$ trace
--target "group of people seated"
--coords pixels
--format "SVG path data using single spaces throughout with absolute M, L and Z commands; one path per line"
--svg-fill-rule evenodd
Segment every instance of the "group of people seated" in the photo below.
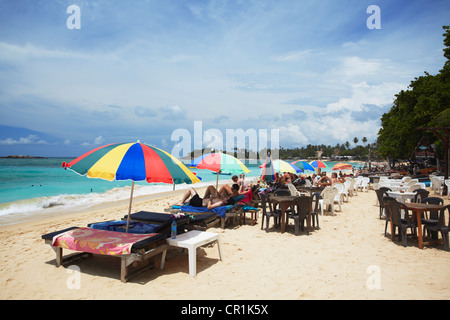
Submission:
M 345 182 L 345 178 L 341 174 L 338 178 L 338 174 L 335 172 L 331 173 L 331 179 L 327 176 L 326 172 L 322 172 L 321 174 L 317 175 L 313 174 L 312 179 L 312 184 L 315 186 L 325 187 L 328 186 L 332 186 L 337 183 L 343 183 Z
M 295 186 L 301 186 L 305 184 L 305 180 L 309 180 L 313 186 L 321 186 L 319 187 L 331 186 L 337 183 L 344 183 L 345 181 L 344 176 L 341 171 L 339 175 L 335 172 L 331 173 L 331 178 L 327 176 L 327 172 L 323 172 L 315 175 L 315 173 L 311 176 L 304 177 L 296 175 L 292 173 L 276 174 L 276 178 L 275 182 L 271 185 L 272 189 L 277 189 L 285 187 L 289 184 L 293 184 Z
M 206 207 L 210 210 L 221 206 L 232 205 L 236 204 L 236 197 L 243 196 L 245 198 L 239 201 L 243 204 L 252 200 L 253 187 L 257 187 L 249 184 L 244 179 L 235 175 L 231 178 L 234 183 L 231 186 L 228 184 L 223 185 L 218 191 L 213 185 L 208 186 L 202 199 L 195 189 L 191 187 L 184 194 L 180 202 L 172 204 L 174 206 L 181 206 L 187 204 L 197 207 Z M 276 179 L 270 186 L 272 190 L 274 190 L 287 187 L 288 184 L 291 184 L 300 186 L 304 184 L 306 179 L 310 180 L 312 185 L 322 187 L 331 186 L 337 183 L 341 183 L 346 182 L 342 173 L 338 176 L 335 172 L 331 173 L 331 178 L 327 176 L 326 172 L 321 173 L 306 177 L 298 176 L 292 173 L 276 174 Z
M 233 184 L 231 186 L 227 184 L 223 186 L 218 190 L 212 185 L 208 186 L 202 199 L 195 189 L 191 187 L 184 194 L 180 202 L 172 204 L 172 206 L 181 206 L 187 204 L 196 207 L 206 207 L 210 210 L 221 206 L 232 205 L 236 204 L 236 198 L 243 195 L 245 197 L 239 202 L 245 203 L 252 199 L 252 186 L 247 183 L 243 178 L 239 179 L 236 175 L 232 177 Z

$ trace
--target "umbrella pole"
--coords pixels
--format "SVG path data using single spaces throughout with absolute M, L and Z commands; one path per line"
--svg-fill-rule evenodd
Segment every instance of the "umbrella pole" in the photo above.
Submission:
M 220 169 L 217 173 L 216 186 L 216 195 L 215 195 L 217 199 L 218 191 L 218 186 L 219 174 L 221 171 Z
M 130 218 L 132 203 L 133 195 L 134 185 L 134 181 L 132 181 L 131 192 L 129 206 L 128 214 L 127 218 L 126 233 L 128 233 Z

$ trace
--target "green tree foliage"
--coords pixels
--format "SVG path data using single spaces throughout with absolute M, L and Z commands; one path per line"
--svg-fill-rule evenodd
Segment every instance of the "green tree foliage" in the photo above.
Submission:
M 381 122 L 381 128 L 378 134 L 378 142 L 379 146 L 378 151 L 383 157 L 397 158 L 408 159 L 422 136 L 427 136 L 432 143 L 440 144 L 437 137 L 429 132 L 422 131 L 415 129 L 418 127 L 426 127 L 435 125 L 438 123 L 442 126 L 449 126 L 450 122 L 446 124 L 439 120 L 441 118 L 445 119 L 445 110 L 450 108 L 450 26 L 444 26 L 444 55 L 447 59 L 443 68 L 438 74 L 434 75 L 425 72 L 425 75 L 414 79 L 406 91 L 403 90 L 397 94 L 393 105 L 389 112 L 382 115 Z

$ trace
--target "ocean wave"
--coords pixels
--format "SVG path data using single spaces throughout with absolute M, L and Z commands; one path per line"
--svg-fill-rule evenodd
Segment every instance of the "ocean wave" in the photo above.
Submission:
M 131 186 L 125 187 L 117 187 L 102 193 L 98 193 L 94 192 L 86 194 L 64 194 L 60 195 L 21 200 L 0 204 L 0 216 L 19 214 L 34 214 L 52 210 L 58 210 L 59 208 L 70 209 L 85 209 L 103 203 L 130 199 Z M 133 193 L 133 198 L 148 195 L 173 191 L 173 185 L 151 185 L 145 186 L 139 185 L 135 185 Z M 182 184 L 176 186 L 176 190 L 187 189 L 193 185 Z M 211 183 L 197 183 L 194 187 L 200 188 Z

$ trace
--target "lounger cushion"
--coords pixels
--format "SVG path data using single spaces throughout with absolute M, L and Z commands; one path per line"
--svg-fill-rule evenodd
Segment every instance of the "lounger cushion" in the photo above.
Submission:
M 143 249 L 144 249 L 151 244 L 158 241 L 163 240 L 167 238 L 167 234 L 155 234 L 153 236 L 140 241 L 133 244 L 132 249 L 132 251 Z M 46 234 L 41 236 L 42 239 L 47 240 L 53 241 L 54 237 L 58 235 L 74 229 L 77 229 L 79 227 L 72 227 L 65 229 Z
M 226 217 L 226 211 L 230 209 L 234 207 L 235 206 L 222 206 L 214 208 L 210 210 L 206 207 L 197 207 L 186 205 L 184 205 L 180 207 L 180 211 L 183 212 L 187 212 L 204 213 L 211 212 L 216 213 L 219 217 L 224 218 Z
M 167 223 L 167 222 L 171 223 L 173 219 L 172 220 L 172 215 L 163 213 L 152 212 L 144 211 L 140 211 L 130 215 L 131 220 L 135 220 L 162 223 Z M 186 222 L 189 220 L 189 216 L 183 216 L 181 217 L 175 219 L 177 225 L 181 223 L 182 222 Z
M 130 221 L 129 226 L 128 233 L 143 234 L 160 233 L 164 226 L 155 224 L 143 223 L 134 221 Z M 103 230 L 122 232 L 126 232 L 126 227 L 127 221 L 121 220 L 116 220 L 114 221 L 109 221 L 90 224 L 89 227 L 94 229 Z

